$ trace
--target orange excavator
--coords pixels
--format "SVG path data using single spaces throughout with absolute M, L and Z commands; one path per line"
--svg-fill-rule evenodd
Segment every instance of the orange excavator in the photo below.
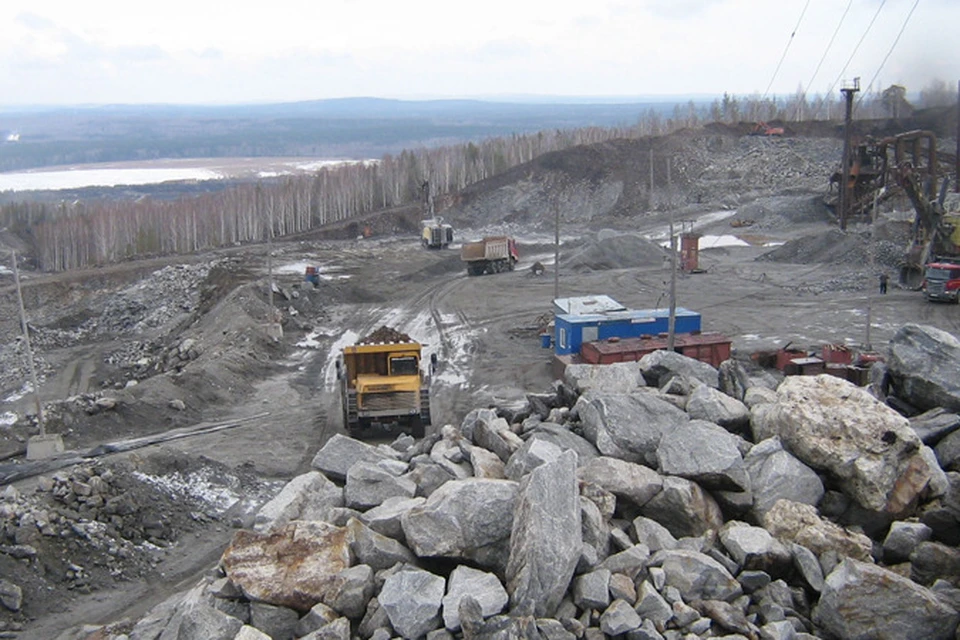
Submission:
M 778 137 L 783 136 L 785 132 L 783 127 L 770 126 L 765 122 L 761 121 L 756 124 L 754 129 L 751 133 L 751 135 L 767 136 L 774 136 Z

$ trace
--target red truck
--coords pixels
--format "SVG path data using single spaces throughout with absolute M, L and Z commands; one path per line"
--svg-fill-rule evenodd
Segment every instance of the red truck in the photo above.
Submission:
M 926 265 L 922 289 L 927 300 L 949 301 L 955 303 L 960 302 L 958 295 L 960 291 L 960 263 L 944 262 L 933 262 Z
M 513 238 L 505 236 L 491 236 L 477 242 L 466 243 L 461 246 L 461 260 L 466 264 L 467 274 L 473 276 L 514 270 L 519 258 L 516 242 Z

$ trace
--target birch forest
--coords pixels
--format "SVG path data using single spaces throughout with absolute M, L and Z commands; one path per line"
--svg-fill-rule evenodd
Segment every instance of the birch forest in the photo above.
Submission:
M 0 225 L 32 245 L 37 268 L 43 271 L 70 270 L 148 256 L 185 254 L 222 247 L 299 233 L 383 209 L 419 202 L 422 183 L 427 180 L 435 197 L 456 193 L 465 187 L 552 151 L 614 139 L 663 135 L 682 128 L 694 128 L 709 122 L 742 123 L 840 118 L 840 102 L 819 97 L 809 101 L 799 88 L 796 95 L 785 99 L 738 98 L 726 95 L 708 105 L 691 103 L 675 106 L 670 118 L 650 108 L 633 126 L 546 131 L 434 148 L 413 149 L 372 161 L 335 165 L 311 174 L 257 184 L 242 184 L 211 193 L 172 200 L 106 200 L 45 203 L 22 201 L 0 206 Z M 888 117 L 905 109 L 902 87 L 866 95 L 857 110 L 860 118 Z

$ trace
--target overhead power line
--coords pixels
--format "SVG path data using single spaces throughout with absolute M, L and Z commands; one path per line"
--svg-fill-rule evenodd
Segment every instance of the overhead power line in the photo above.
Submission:
M 812 75 L 805 88 L 803 96 L 805 97 L 817 76 L 827 56 L 833 45 L 841 27 L 853 3 L 853 0 L 849 0 L 847 5 L 832 35 L 830 40 L 825 49 Z
M 916 0 L 910 11 L 906 17 L 902 26 L 891 46 L 871 80 L 857 102 L 857 107 L 869 92 L 875 80 L 876 80 L 900 39 L 906 28 L 914 12 L 918 5 L 920 0 Z
M 832 92 L 834 88 L 840 81 L 864 40 L 878 17 L 886 2 L 886 0 L 882 0 L 869 24 L 838 75 L 827 91 L 828 94 Z
M 807 1 L 794 28 L 789 37 L 786 45 L 779 61 L 775 69 L 761 100 L 765 99 L 769 92 L 777 76 L 796 33 L 810 4 L 810 0 Z

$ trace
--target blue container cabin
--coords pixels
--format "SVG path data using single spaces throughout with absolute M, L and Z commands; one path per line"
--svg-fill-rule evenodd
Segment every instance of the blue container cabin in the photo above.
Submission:
M 645 310 L 627 310 L 596 314 L 559 314 L 555 316 L 554 341 L 556 355 L 579 354 L 582 343 L 613 338 L 636 338 L 644 336 L 654 336 L 668 333 L 669 309 L 647 309 Z M 683 308 L 676 308 L 675 334 L 701 332 L 701 314 Z

